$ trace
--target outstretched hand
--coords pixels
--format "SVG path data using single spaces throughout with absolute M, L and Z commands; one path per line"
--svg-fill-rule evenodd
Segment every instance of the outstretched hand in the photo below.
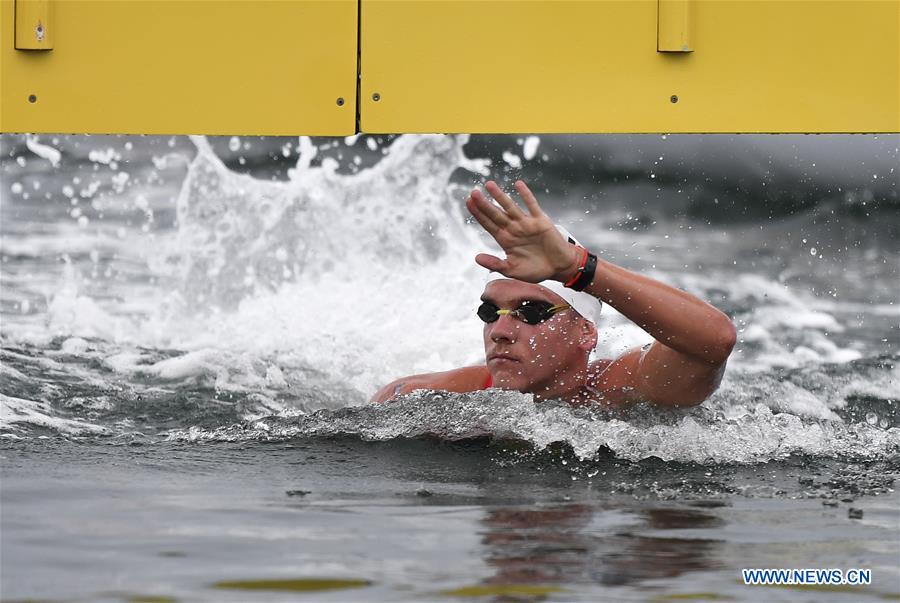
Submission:
M 498 272 L 509 278 L 535 283 L 550 279 L 565 282 L 576 272 L 580 256 L 574 245 L 570 244 L 556 228 L 550 218 L 543 212 L 534 196 L 522 180 L 515 182 L 515 187 L 525 204 L 527 212 L 522 210 L 512 198 L 503 192 L 495 182 L 489 180 L 484 186 L 501 207 L 496 206 L 477 189 L 473 190 L 466 202 L 467 209 L 479 223 L 496 241 L 506 253 L 506 260 L 487 254 L 478 254 L 475 259 L 478 264 L 492 271 Z

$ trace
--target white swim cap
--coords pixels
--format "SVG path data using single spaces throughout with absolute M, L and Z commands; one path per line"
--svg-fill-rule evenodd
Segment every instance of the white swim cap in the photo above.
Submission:
M 583 317 L 596 325 L 599 321 L 602 304 L 600 300 L 586 292 L 573 290 L 554 280 L 545 280 L 537 284 L 550 290 L 564 300 Z M 570 243 L 583 247 L 565 228 L 557 224 L 556 228 Z M 497 272 L 489 272 L 487 282 L 506 279 L 513 280 Z

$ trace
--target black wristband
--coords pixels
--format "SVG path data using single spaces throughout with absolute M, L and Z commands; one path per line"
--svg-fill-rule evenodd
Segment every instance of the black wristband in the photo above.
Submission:
M 583 291 L 593 280 L 595 276 L 598 260 L 597 256 L 589 252 L 583 269 L 580 273 L 576 281 L 572 284 L 570 288 L 576 291 Z

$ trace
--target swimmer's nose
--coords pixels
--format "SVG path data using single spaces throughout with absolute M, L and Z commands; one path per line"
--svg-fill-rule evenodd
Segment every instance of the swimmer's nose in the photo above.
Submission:
M 504 314 L 499 317 L 498 320 L 490 324 L 490 338 L 495 342 L 502 341 L 515 342 L 518 333 L 520 321 L 510 315 Z

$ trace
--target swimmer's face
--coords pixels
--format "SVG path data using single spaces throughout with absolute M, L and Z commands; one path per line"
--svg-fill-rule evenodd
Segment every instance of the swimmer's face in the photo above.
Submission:
M 586 369 L 588 356 L 596 341 L 596 331 L 592 324 L 584 319 L 572 309 L 567 309 L 536 325 L 530 325 L 512 316 L 502 314 L 495 322 L 485 323 L 483 334 L 487 367 L 493 378 L 494 386 L 539 395 L 557 387 L 561 379 L 572 379 L 572 372 Z M 504 309 L 515 309 L 528 300 L 548 302 L 555 305 L 567 302 L 548 289 L 539 285 L 509 279 L 492 281 L 486 287 L 481 299 Z

